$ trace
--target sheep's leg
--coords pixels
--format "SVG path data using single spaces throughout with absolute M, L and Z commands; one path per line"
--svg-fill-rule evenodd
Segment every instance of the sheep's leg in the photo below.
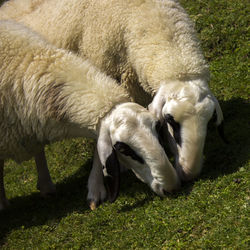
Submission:
M 93 210 L 100 204 L 106 200 L 107 194 L 106 189 L 104 183 L 104 179 L 102 169 L 102 165 L 100 161 L 97 149 L 95 149 L 93 163 L 92 169 L 88 180 L 88 191 L 87 200 L 91 209 L 92 210 Z
M 47 166 L 47 162 L 44 150 L 44 148 L 40 153 L 36 154 L 35 157 L 36 166 L 38 174 L 37 189 L 40 190 L 41 195 L 45 197 L 55 193 L 56 191 L 55 185 L 53 183 Z
M 2 210 L 6 208 L 9 204 L 9 203 L 6 197 L 4 185 L 4 160 L 0 160 L 0 210 Z

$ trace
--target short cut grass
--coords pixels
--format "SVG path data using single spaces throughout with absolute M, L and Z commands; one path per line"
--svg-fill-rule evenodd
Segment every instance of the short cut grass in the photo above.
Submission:
M 11 161 L 7 162 L 5 169 L 5 180 L 6 190 L 11 206 L 5 211 L 0 213 L 0 248 L 5 249 L 91 249 L 202 249 L 249 249 L 249 173 L 250 159 L 249 148 L 250 144 L 249 129 L 249 77 L 248 73 L 249 37 L 249 2 L 245 0 L 216 0 L 212 1 L 198 0 L 180 0 L 195 23 L 206 58 L 209 62 L 212 75 L 210 85 L 212 90 L 219 100 L 224 111 L 226 132 L 230 144 L 226 145 L 220 140 L 214 128 L 209 129 L 205 147 L 205 158 L 203 171 L 198 179 L 191 183 L 185 184 L 179 192 L 162 199 L 153 193 L 130 172 L 123 174 L 120 195 L 116 202 L 112 204 L 106 203 L 93 212 L 89 209 L 85 200 L 87 193 L 86 185 L 91 166 L 94 142 L 80 139 L 67 141 L 50 145 L 46 148 L 46 152 L 52 177 L 57 186 L 57 196 L 46 200 L 42 199 L 36 189 L 36 174 L 34 160 L 25 162 L 20 166 Z

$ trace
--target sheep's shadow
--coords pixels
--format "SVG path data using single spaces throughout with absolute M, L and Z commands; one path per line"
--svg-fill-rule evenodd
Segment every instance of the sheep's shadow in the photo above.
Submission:
M 56 195 L 45 199 L 40 196 L 39 192 L 24 196 L 14 198 L 9 200 L 11 205 L 5 210 L 0 212 L 0 246 L 4 243 L 6 235 L 14 229 L 22 227 L 27 228 L 43 225 L 51 221 L 59 221 L 68 214 L 74 212 L 80 213 L 91 212 L 91 211 L 86 200 L 87 194 L 87 182 L 92 164 L 92 160 L 88 160 L 85 164 L 80 167 L 72 176 L 68 177 L 56 184 L 57 191 Z M 149 188 L 135 177 L 131 170 L 121 174 L 121 183 L 120 192 L 122 196 L 134 197 L 134 191 L 141 193 L 147 192 L 147 198 L 135 202 L 135 207 L 140 207 L 154 199 L 155 196 Z M 126 207 L 121 210 L 125 211 Z M 130 210 L 133 210 L 131 206 Z
M 5 236 L 13 229 L 21 227 L 28 228 L 33 226 L 42 225 L 51 220 L 59 220 L 68 214 L 74 211 L 82 213 L 89 209 L 86 199 L 87 193 L 86 184 L 87 186 L 88 173 L 91 167 L 92 162 L 89 159 L 84 165 L 80 167 L 76 173 L 60 182 L 56 184 L 57 191 L 56 195 L 43 199 L 38 192 L 30 195 L 10 199 L 10 206 L 5 210 L 0 212 L 0 247 L 4 242 Z
M 225 123 L 225 133 L 229 141 L 229 144 L 224 144 L 219 137 L 217 131 L 213 130 L 209 130 L 208 133 L 204 151 L 205 157 L 204 167 L 202 173 L 200 177 L 202 179 L 215 179 L 221 176 L 230 174 L 237 171 L 242 165 L 246 164 L 250 157 L 250 138 L 249 134 L 250 122 L 250 104 L 249 100 L 239 99 L 233 99 L 228 101 L 220 101 L 221 106 L 223 111 Z

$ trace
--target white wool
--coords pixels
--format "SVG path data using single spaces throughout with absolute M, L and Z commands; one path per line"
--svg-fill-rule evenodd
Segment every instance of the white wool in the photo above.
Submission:
M 114 154 L 114 146 L 117 142 L 124 143 L 143 159 L 143 163 L 137 163 L 128 156 L 125 157 L 130 167 L 140 179 L 147 183 L 157 194 L 164 196 L 166 191 L 171 191 L 179 186 L 179 180 L 176 172 L 167 157 L 159 142 L 156 127 L 157 120 L 148 110 L 137 104 L 131 102 L 126 90 L 109 77 L 102 73 L 89 63 L 69 52 L 52 46 L 39 35 L 21 24 L 11 21 L 0 21 L 0 139 L 0 170 L 3 170 L 3 160 L 11 158 L 19 162 L 35 156 L 38 173 L 38 187 L 46 191 L 48 185 L 53 188 L 53 184 L 50 179 L 43 150 L 44 145 L 51 142 L 73 137 L 88 137 L 97 138 L 98 153 L 102 164 L 101 168 L 109 164 L 108 158 Z M 3 186 L 3 176 L 0 175 L 0 209 L 7 204 Z M 115 161 L 113 156 L 110 160 Z M 41 180 L 47 179 L 45 183 Z
M 154 97 L 150 110 L 162 120 L 167 113 L 162 112 L 170 110 L 172 106 L 167 100 L 175 98 L 179 106 L 179 102 L 184 91 L 190 94 L 184 98 L 193 107 L 195 119 L 185 120 L 188 115 L 183 108 L 179 108 L 179 117 L 182 122 L 182 137 L 195 143 L 184 143 L 185 148 L 176 148 L 176 161 L 179 161 L 178 157 L 185 159 L 185 165 L 189 164 L 188 169 L 194 168 L 194 173 L 191 178 L 197 175 L 201 168 L 201 155 L 197 156 L 199 160 L 195 166 L 187 159 L 194 151 L 202 154 L 202 151 L 194 149 L 194 144 L 203 149 L 206 132 L 206 125 L 215 107 L 217 115 L 217 126 L 224 119 L 218 102 L 211 92 L 208 86 L 209 77 L 209 68 L 204 58 L 193 24 L 186 13 L 177 0 L 74 0 L 70 1 L 66 0 L 10 0 L 0 8 L 0 19 L 11 18 L 26 24 L 45 36 L 49 41 L 57 46 L 74 51 L 87 58 L 96 66 L 115 79 L 128 91 L 132 100 L 144 106 L 148 105 Z M 203 123 L 196 125 L 197 129 L 203 129 L 194 134 L 202 134 L 201 139 L 192 135 L 191 130 L 191 121 Z M 192 138 L 187 138 L 189 134 Z M 161 89 L 165 90 L 164 94 Z
M 157 91 L 162 81 L 181 79 L 204 78 L 209 79 L 208 67 L 201 51 L 192 23 L 183 9 L 177 1 L 169 0 L 108 0 L 91 1 L 87 0 L 75 0 L 71 1 L 63 0 L 42 0 L 38 1 L 30 0 L 10 0 L 0 8 L 0 19 L 9 18 L 17 20 L 24 23 L 45 36 L 51 42 L 59 47 L 67 48 L 89 58 L 93 63 L 108 74 L 121 81 L 124 86 L 130 90 L 130 95 L 139 102 L 146 103 L 140 96 L 138 80 L 143 88 L 151 95 Z
M 112 108 L 118 104 L 129 101 L 127 93 L 111 79 L 98 71 L 95 67 L 84 61 L 74 55 L 63 50 L 52 47 L 38 35 L 32 32 L 23 26 L 9 21 L 1 21 L 0 30 L 0 55 L 1 59 L 0 70 L 0 115 L 1 119 L 0 128 L 0 159 L 12 158 L 19 162 L 28 159 L 33 156 L 36 151 L 47 143 L 63 139 L 70 135 L 70 127 L 86 128 L 86 136 L 96 137 L 100 119 L 104 117 Z

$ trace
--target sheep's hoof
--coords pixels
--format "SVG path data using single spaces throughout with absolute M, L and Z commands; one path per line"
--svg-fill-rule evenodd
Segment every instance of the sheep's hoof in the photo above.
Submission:
M 89 206 L 92 211 L 96 209 L 97 208 L 97 204 L 93 201 L 90 201 L 89 204 Z
M 89 189 L 87 197 L 87 202 L 91 210 L 93 210 L 95 209 L 104 202 L 106 201 L 107 197 L 107 193 L 104 185 L 96 184 L 98 185 L 93 185 L 93 182 L 91 186 L 90 184 L 88 188 Z
M 106 199 L 104 200 L 88 199 L 87 198 L 87 202 L 89 206 L 92 211 L 94 210 L 104 202 L 106 201 Z

